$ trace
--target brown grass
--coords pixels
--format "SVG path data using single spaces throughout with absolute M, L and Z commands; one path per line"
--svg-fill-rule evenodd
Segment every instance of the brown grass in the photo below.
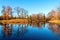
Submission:
M 53 23 L 60 24 L 60 20 L 51 20 L 47 22 Z
M 10 20 L 0 20 L 0 23 L 7 24 L 13 24 L 16 23 L 14 24 L 19 23 L 28 23 L 28 20 L 26 19 L 12 19 Z

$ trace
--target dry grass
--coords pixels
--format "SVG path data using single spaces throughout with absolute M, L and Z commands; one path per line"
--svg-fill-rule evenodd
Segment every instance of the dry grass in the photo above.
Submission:
M 10 20 L 0 20 L 0 23 L 7 24 L 11 24 L 22 23 L 28 23 L 28 20 L 26 19 L 12 19 Z
M 60 24 L 60 20 L 51 20 L 47 22 L 53 23 Z

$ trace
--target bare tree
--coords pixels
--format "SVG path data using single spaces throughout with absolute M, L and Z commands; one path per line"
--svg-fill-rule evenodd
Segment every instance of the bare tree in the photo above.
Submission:
M 20 7 L 16 7 L 13 9 L 15 9 L 17 13 L 19 18 L 20 18 L 20 11 L 21 11 Z
M 22 10 L 21 8 L 22 12 L 21 15 L 22 13 L 22 18 L 27 18 L 28 14 L 28 11 L 22 8 Z
M 3 10 L 2 9 L 3 17 L 4 19 L 9 19 L 10 16 L 12 17 L 12 8 L 10 6 L 7 6 L 7 7 L 3 6 Z M 11 15 L 9 16 L 9 15 Z
M 11 18 L 13 17 L 12 10 L 13 9 L 9 6 L 7 6 L 7 11 L 9 16 L 10 14 Z
M 60 5 L 57 9 L 59 20 L 60 18 Z
M 27 13 L 28 13 L 25 9 L 18 7 L 15 8 L 15 9 L 17 13 L 19 18 L 26 18 L 27 17 Z
M 48 13 L 48 19 L 51 20 L 59 20 L 59 13 L 57 11 L 53 10 L 52 11 Z
M 2 17 L 3 20 L 7 18 L 5 17 L 6 15 L 6 7 L 5 6 L 1 7 L 3 8 L 2 11 L 1 11 L 3 16 Z
M 3 8 L 1 12 L 4 13 L 5 12 L 5 8 L 7 7 L 3 6 L 2 8 Z

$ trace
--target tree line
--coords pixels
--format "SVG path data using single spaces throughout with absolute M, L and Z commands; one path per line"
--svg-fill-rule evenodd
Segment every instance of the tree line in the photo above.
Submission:
M 1 13 L 3 14 L 0 16 L 0 20 L 4 19 L 3 20 L 8 20 L 8 19 L 27 19 L 29 22 L 34 22 L 34 23 L 37 22 L 38 23 L 38 22 L 46 22 L 50 20 L 60 20 L 60 7 L 58 7 L 56 10 L 53 10 L 47 14 L 47 17 L 45 16 L 45 14 L 42 14 L 42 13 L 32 14 L 32 15 L 29 15 L 28 11 L 25 9 L 24 8 L 16 7 L 14 9 L 12 9 L 12 7 L 9 6 L 3 6 L 2 9 Z M 17 13 L 16 17 L 15 18 L 13 13 Z M 13 10 L 14 10 L 14 11 Z
M 49 21 L 50 20 L 60 20 L 60 7 L 56 8 L 56 9 L 51 11 L 47 14 L 47 18 L 45 18 Z

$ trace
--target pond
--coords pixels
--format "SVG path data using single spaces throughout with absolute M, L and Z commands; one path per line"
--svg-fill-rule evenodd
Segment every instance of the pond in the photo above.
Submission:
M 24 40 L 22 39 L 31 40 L 60 40 L 60 25 L 48 23 L 43 24 L 45 23 L 37 23 L 39 24 L 33 23 L 35 24 L 31 23 L 33 24 L 3 24 L 5 25 L 1 24 L 0 27 L 0 39 L 5 39 L 3 40 L 7 39 L 5 40 L 12 39 L 17 39 L 15 40 L 19 39 Z

